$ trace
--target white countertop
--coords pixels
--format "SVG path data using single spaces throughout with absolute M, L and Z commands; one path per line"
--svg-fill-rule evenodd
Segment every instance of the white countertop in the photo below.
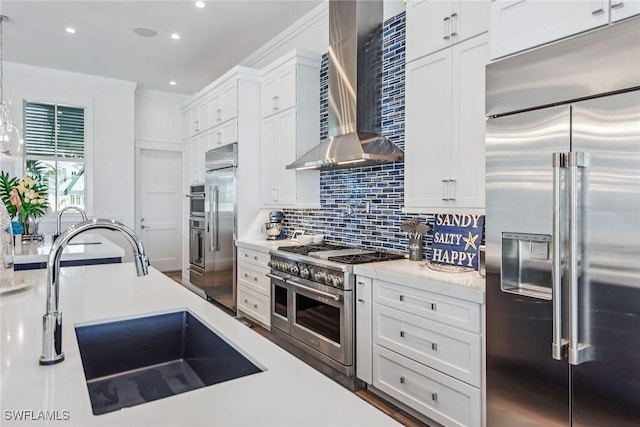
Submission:
M 252 426 L 363 426 L 399 425 L 394 420 L 209 303 L 152 268 L 148 276 L 137 277 L 132 263 L 63 268 L 61 272 L 60 309 L 63 314 L 62 345 L 66 358 L 61 364 L 40 367 L 38 360 L 41 353 L 42 319 L 45 308 L 45 270 L 16 271 L 16 278 L 26 280 L 33 285 L 25 290 L 0 296 L 0 408 L 1 426 L 54 425 L 77 426 L 193 426 L 197 425 Z M 188 309 L 261 366 L 266 367 L 266 371 L 103 415 L 93 416 L 73 324 L 102 321 L 182 310 Z M 7 411 L 33 411 L 34 417 L 41 411 L 68 411 L 68 421 L 16 421 L 7 418 Z
M 459 273 L 435 271 L 425 266 L 425 261 L 411 261 L 407 259 L 355 265 L 354 270 L 355 274 L 423 289 L 483 304 L 485 300 L 485 278 L 480 276 L 477 271 Z
M 267 252 L 278 249 L 278 247 L 285 246 L 297 246 L 302 244 L 297 241 L 287 238 L 288 239 L 276 240 L 236 240 L 236 246 L 242 247 L 259 251 L 263 252 Z
M 125 253 L 124 249 L 98 233 L 85 232 L 72 239 L 63 250 L 62 260 L 66 261 L 111 258 L 124 258 Z M 23 242 L 16 247 L 14 258 L 14 264 L 40 263 L 47 262 L 52 243 L 52 235 L 45 235 L 44 241 Z

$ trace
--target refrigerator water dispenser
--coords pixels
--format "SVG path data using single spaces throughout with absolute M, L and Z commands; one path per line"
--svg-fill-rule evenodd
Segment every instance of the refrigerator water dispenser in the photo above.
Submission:
M 502 291 L 530 296 L 532 297 L 550 300 L 552 299 L 551 288 L 552 281 L 551 270 L 552 266 L 550 248 L 552 239 L 550 235 L 545 235 L 522 233 L 502 233 L 501 285 Z

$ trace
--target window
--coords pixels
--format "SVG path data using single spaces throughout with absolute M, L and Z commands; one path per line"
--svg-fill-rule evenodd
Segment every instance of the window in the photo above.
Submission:
M 42 177 L 47 184 L 49 190 L 48 199 L 51 209 L 55 212 L 67 206 L 77 206 L 85 210 L 86 195 L 85 190 L 85 145 L 84 108 L 50 104 L 25 102 L 25 123 L 24 130 L 26 170 L 29 175 Z

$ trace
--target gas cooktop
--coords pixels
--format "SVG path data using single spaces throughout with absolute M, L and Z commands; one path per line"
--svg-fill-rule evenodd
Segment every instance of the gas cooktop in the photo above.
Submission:
M 390 260 L 401 259 L 405 256 L 384 251 L 355 248 L 342 245 L 325 243 L 313 244 L 297 246 L 289 246 L 279 247 L 278 250 L 317 258 L 345 264 L 356 264 L 385 261 Z

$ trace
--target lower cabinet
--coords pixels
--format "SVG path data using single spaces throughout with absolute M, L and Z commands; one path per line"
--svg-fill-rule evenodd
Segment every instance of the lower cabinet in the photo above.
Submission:
M 237 305 L 238 316 L 246 316 L 270 329 L 271 324 L 270 319 L 270 305 L 271 291 L 270 280 L 266 275 L 270 270 L 267 264 L 269 257 L 268 249 L 258 250 L 253 247 L 243 247 L 239 244 L 237 251 Z
M 358 275 L 356 279 L 356 375 L 376 389 L 395 399 L 427 417 L 445 426 L 481 426 L 483 422 L 482 408 L 483 324 L 483 310 L 482 303 L 429 291 L 429 281 L 423 281 L 416 285 L 394 283 Z

